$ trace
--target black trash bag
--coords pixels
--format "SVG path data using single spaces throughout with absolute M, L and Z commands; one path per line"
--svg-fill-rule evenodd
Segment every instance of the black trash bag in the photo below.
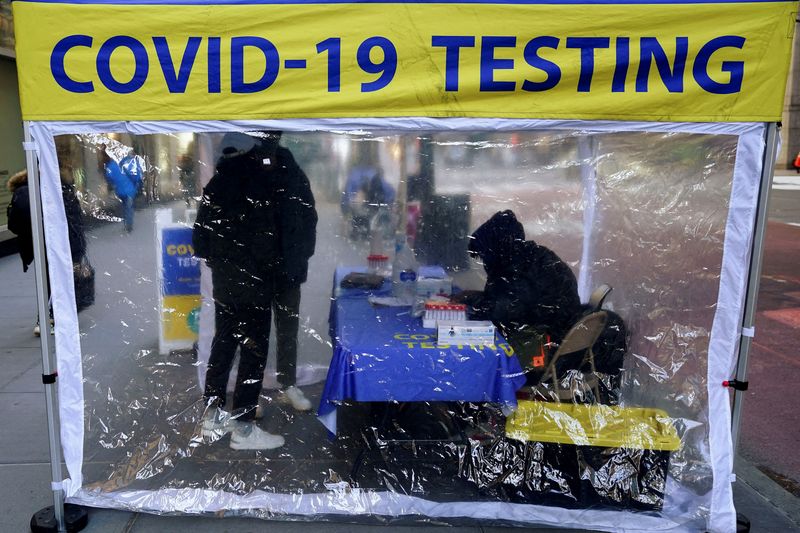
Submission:
M 574 507 L 579 503 L 581 487 L 575 447 L 556 443 L 524 442 L 501 436 L 491 441 L 481 442 L 470 440 L 463 449 L 459 463 L 459 477 L 475 486 L 482 498 L 503 500 L 518 503 Z

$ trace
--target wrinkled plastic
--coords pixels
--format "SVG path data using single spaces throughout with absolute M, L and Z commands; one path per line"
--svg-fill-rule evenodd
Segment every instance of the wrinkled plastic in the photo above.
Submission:
M 78 314 L 85 422 L 81 443 L 65 438 L 65 448 L 82 449 L 81 483 L 71 501 L 157 512 L 216 512 L 297 519 L 329 518 L 333 515 L 436 518 L 469 517 L 614 529 L 669 524 L 691 530 L 707 528 L 712 508 L 715 460 L 710 451 L 709 344 L 721 291 L 724 247 L 737 199 L 732 189 L 741 139 L 738 135 L 644 131 L 594 132 L 560 129 L 506 132 L 357 133 L 284 133 L 279 154 L 268 164 L 260 154 L 247 181 L 235 181 L 225 163 L 249 153 L 248 143 L 234 146 L 221 132 L 165 135 L 62 135 L 56 143 L 62 174 L 72 177 L 83 208 L 88 260 L 95 269 L 94 304 Z M 390 280 L 342 289 L 341 275 L 366 271 L 379 224 L 389 243 L 400 231 L 414 247 L 419 263 L 452 278 L 454 292 L 488 290 L 485 257 L 468 253 L 471 233 L 498 212 L 513 211 L 527 240 L 547 249 L 570 270 L 580 307 L 563 333 L 537 322 L 520 327 L 518 317 L 499 324 L 495 344 L 481 347 L 448 344 L 404 309 L 371 304 L 368 296 L 391 296 Z M 237 366 L 225 372 L 227 400 L 209 394 L 207 365 L 220 342 L 234 343 L 252 376 L 260 376 L 257 361 L 267 349 L 265 379 L 247 379 L 239 386 L 257 389 L 260 417 L 235 397 Z M 123 230 L 121 202 L 104 178 L 99 151 L 118 159 L 132 149 L 143 158 L 145 179 L 135 204 L 133 232 Z M 278 282 L 287 259 L 303 230 L 280 221 L 298 210 L 317 213 L 306 281 Z M 528 281 L 506 285 L 508 300 L 471 300 L 473 318 L 496 317 L 530 299 Z M 288 367 L 276 368 L 277 336 L 283 349 L 297 340 L 296 384 L 314 407 L 311 411 L 297 410 L 285 390 Z M 272 300 L 293 283 L 300 288 L 297 334 L 269 324 L 270 313 L 290 322 L 292 311 Z M 241 450 L 250 424 L 286 440 L 276 449 Z M 198 220 L 217 237 L 224 255 L 206 250 L 197 258 Z M 595 336 L 569 335 L 580 319 L 599 311 L 604 317 Z M 215 330 L 220 308 L 234 309 L 233 334 L 223 339 Z M 275 185 L 272 164 L 287 165 L 288 152 L 302 171 Z M 588 308 L 590 292 L 604 283 L 613 288 L 601 306 Z M 558 347 L 566 342 L 589 343 L 577 356 Z M 307 176 L 313 198 L 297 196 L 301 177 Z M 500 256 L 530 266 L 530 254 Z

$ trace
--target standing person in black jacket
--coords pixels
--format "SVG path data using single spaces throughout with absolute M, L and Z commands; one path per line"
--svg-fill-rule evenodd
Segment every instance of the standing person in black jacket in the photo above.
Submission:
M 26 169 L 11 176 L 7 183 L 7 187 L 12 193 L 12 198 L 7 208 L 8 222 L 8 229 L 18 237 L 18 246 L 19 254 L 23 264 L 23 271 L 27 271 L 29 266 L 34 260 L 31 214 L 29 199 L 28 174 Z M 82 262 L 86 252 L 86 241 L 83 224 L 81 207 L 77 198 L 69 169 L 62 167 L 60 169 L 62 196 L 65 212 L 71 256 L 74 265 Z M 40 335 L 39 317 L 33 330 L 36 336 Z M 48 275 L 48 296 L 50 291 Z
M 7 183 L 7 187 L 12 194 L 12 198 L 7 208 L 8 229 L 17 236 L 18 250 L 23 266 L 23 271 L 27 272 L 29 265 L 34 261 L 34 256 L 28 181 L 28 174 L 26 169 L 11 176 Z
M 473 317 L 492 321 L 501 331 L 520 357 L 535 356 L 541 350 L 540 346 L 549 337 L 550 341 L 559 343 L 581 312 L 576 279 L 571 269 L 551 250 L 532 241 L 526 241 L 523 227 L 512 211 L 506 210 L 495 214 L 470 236 L 469 252 L 481 260 L 487 274 L 487 281 L 483 292 L 465 294 L 461 299 L 470 305 Z
M 282 398 L 299 411 L 308 411 L 313 406 L 296 385 L 297 338 L 299 327 L 300 287 L 307 279 L 309 260 L 315 249 L 317 216 L 314 199 L 308 178 L 295 161 L 291 152 L 278 144 L 281 136 L 281 132 L 265 131 L 257 144 L 257 151 L 275 181 L 277 215 L 276 224 L 279 256 L 274 278 L 274 295 L 273 308 L 277 338 L 277 377 L 281 388 Z
M 299 284 L 306 280 L 308 258 L 313 253 L 316 218 L 312 197 L 300 196 L 298 183 L 309 183 L 288 150 L 278 147 L 279 134 L 267 134 L 261 139 L 242 133 L 229 133 L 223 138 L 217 172 L 205 188 L 193 235 L 195 254 L 206 260 L 212 272 L 216 330 L 209 359 L 204 397 L 212 404 L 203 419 L 203 433 L 207 436 L 232 432 L 231 447 L 235 449 L 269 449 L 283 446 L 284 438 L 261 429 L 254 423 L 267 355 L 272 308 L 276 306 L 280 345 L 284 321 L 299 304 Z M 231 414 L 221 409 L 225 406 L 226 387 L 237 345 L 242 347 Z M 313 218 L 310 242 L 307 232 L 290 221 Z M 297 295 L 284 293 L 292 284 L 298 287 Z M 297 319 L 295 310 L 294 335 L 296 343 Z

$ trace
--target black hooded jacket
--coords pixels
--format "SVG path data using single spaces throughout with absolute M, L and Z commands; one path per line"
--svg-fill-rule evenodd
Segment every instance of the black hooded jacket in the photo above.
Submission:
M 206 259 L 214 274 L 214 295 L 216 300 L 234 302 L 259 302 L 272 291 L 273 283 L 278 286 L 297 285 L 306 281 L 309 258 L 314 254 L 317 217 L 314 200 L 308 180 L 288 149 L 279 147 L 275 168 L 269 169 L 264 166 L 256 148 L 243 155 L 220 159 L 216 173 L 205 188 L 193 232 L 193 245 L 196 256 Z
M 308 178 L 296 162 L 291 152 L 287 148 L 279 147 L 277 153 L 278 169 L 275 176 L 278 207 L 278 217 L 277 222 L 279 243 L 281 255 L 277 276 L 278 282 L 291 285 L 298 285 L 307 281 L 309 259 L 313 256 L 315 251 L 318 216 L 315 207 L 315 201 Z
M 8 229 L 18 236 L 18 249 L 22 262 L 24 271 L 27 271 L 29 266 L 34 260 L 33 238 L 32 234 L 31 215 L 29 200 L 29 190 L 26 176 L 16 175 L 15 179 L 9 180 L 9 187 L 12 192 L 12 198 L 7 208 Z
M 551 335 L 555 342 L 559 342 L 573 324 L 581 311 L 576 279 L 570 268 L 551 250 L 532 241 L 525 241 L 524 229 L 511 210 L 495 214 L 472 234 L 468 250 L 480 257 L 487 273 L 487 282 L 481 298 L 473 304 L 477 318 L 492 320 L 506 335 L 531 327 Z
M 7 185 L 12 194 L 12 199 L 7 208 L 8 229 L 18 236 L 18 247 L 23 266 L 23 270 L 27 272 L 29 265 L 34 261 L 34 252 L 31 219 L 31 211 L 29 201 L 29 189 L 26 173 L 18 173 L 10 178 Z M 81 207 L 76 195 L 74 186 L 62 183 L 62 195 L 65 212 L 71 255 L 73 263 L 80 263 L 86 252 L 86 239 L 84 231 Z

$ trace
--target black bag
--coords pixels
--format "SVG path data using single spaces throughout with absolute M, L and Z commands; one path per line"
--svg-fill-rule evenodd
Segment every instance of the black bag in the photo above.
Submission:
M 384 280 L 382 276 L 376 274 L 364 273 L 358 273 L 352 272 L 345 276 L 340 283 L 341 288 L 348 289 L 378 289 L 382 287 Z
M 84 255 L 80 262 L 74 263 L 73 267 L 75 294 L 77 311 L 79 312 L 94 304 L 95 298 L 95 270 L 90 263 L 87 257 Z

